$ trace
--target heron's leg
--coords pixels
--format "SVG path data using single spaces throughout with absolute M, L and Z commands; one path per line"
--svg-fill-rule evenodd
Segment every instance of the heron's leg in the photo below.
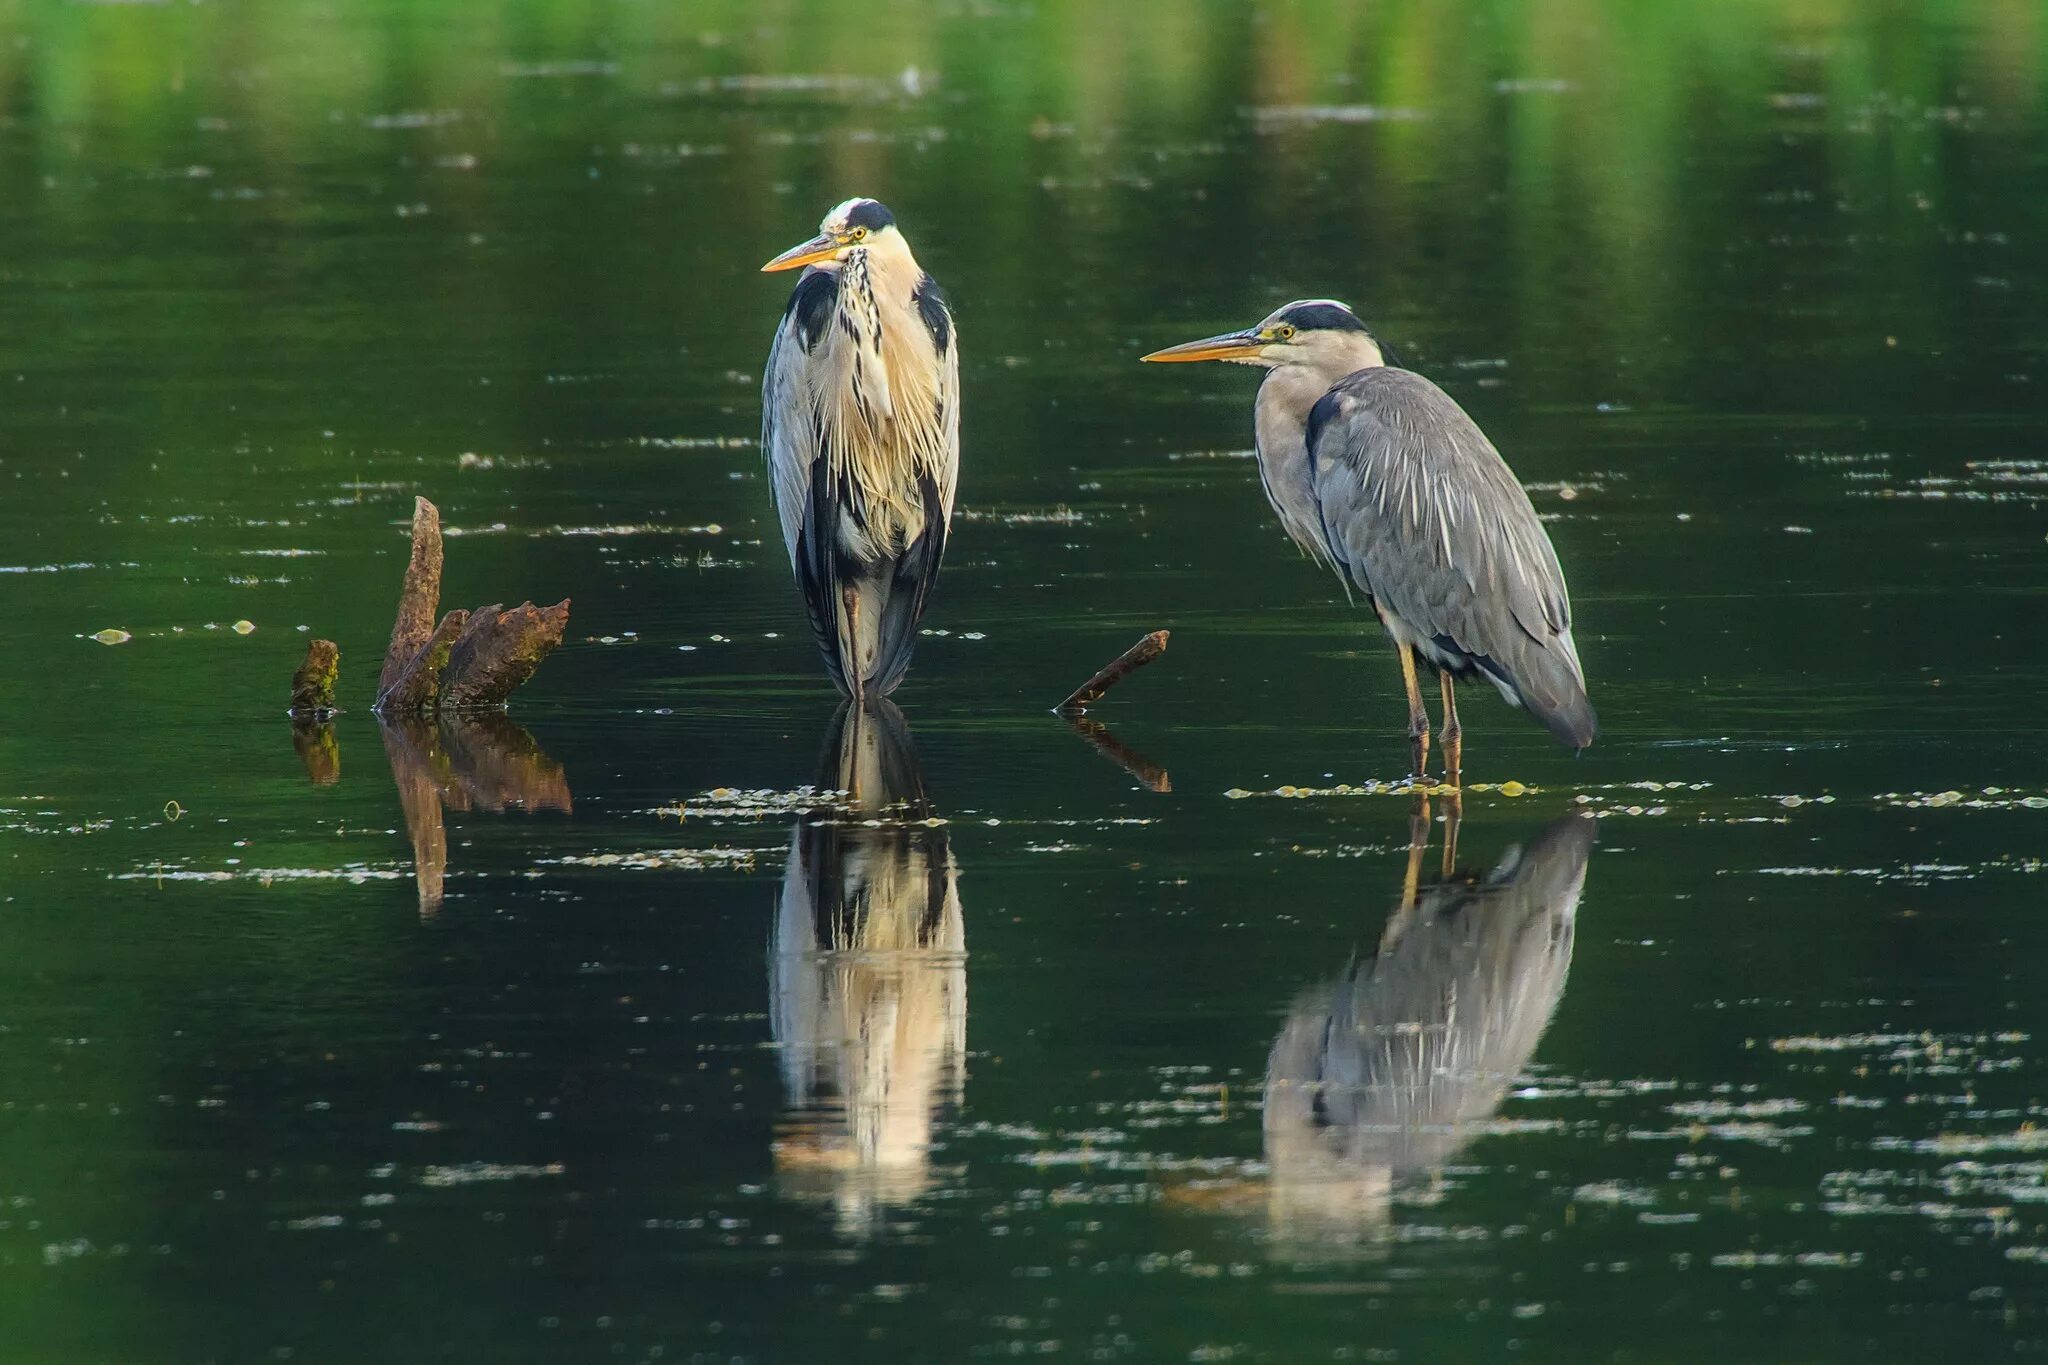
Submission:
M 1440 674 L 1442 706 L 1442 720 L 1439 735 L 1445 766 L 1445 782 L 1454 787 L 1461 786 L 1462 732 L 1456 709 L 1453 677 L 1449 671 L 1443 669 Z
M 846 584 L 841 588 L 842 607 L 844 621 L 842 635 L 842 668 L 846 674 L 851 697 L 857 705 L 862 701 L 864 686 L 864 664 L 860 657 L 859 590 L 854 584 Z
M 1418 782 L 1425 779 L 1429 745 L 1429 729 L 1427 713 L 1419 688 L 1416 658 L 1413 650 L 1405 645 L 1397 645 L 1409 710 L 1409 736 L 1411 740 L 1413 760 L 1413 775 Z

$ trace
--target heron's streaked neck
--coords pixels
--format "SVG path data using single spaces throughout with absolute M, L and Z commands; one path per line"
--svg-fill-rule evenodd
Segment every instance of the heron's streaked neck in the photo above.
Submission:
M 840 265 L 841 289 L 849 287 L 856 293 L 901 306 L 908 306 L 924 273 L 901 235 L 891 232 L 873 244 L 851 251 Z

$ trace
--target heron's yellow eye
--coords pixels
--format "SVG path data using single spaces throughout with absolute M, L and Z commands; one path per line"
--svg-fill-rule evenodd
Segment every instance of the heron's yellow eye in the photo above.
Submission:
M 1275 330 L 1274 334 L 1277 339 L 1283 341 L 1291 341 L 1297 333 L 1297 329 L 1292 324 L 1281 324 Z
M 850 234 L 851 240 L 858 242 L 864 240 L 868 234 L 868 229 L 864 227 L 854 227 Z

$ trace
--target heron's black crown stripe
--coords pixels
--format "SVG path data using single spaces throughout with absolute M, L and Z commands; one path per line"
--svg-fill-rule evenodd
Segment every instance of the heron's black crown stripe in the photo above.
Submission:
M 1312 303 L 1289 309 L 1282 316 L 1283 320 L 1304 331 L 1335 330 L 1365 332 L 1367 327 L 1347 309 L 1326 303 Z
M 786 315 L 795 317 L 806 352 L 814 349 L 828 326 L 836 305 L 837 272 L 809 269 L 803 273 L 791 295 Z
M 873 200 L 859 200 L 848 210 L 847 227 L 861 227 L 876 230 L 892 225 L 895 221 L 891 212 L 885 205 Z
M 947 352 L 952 326 L 943 291 L 933 278 L 927 274 L 921 277 L 914 296 L 921 317 L 931 334 L 936 351 L 943 357 Z

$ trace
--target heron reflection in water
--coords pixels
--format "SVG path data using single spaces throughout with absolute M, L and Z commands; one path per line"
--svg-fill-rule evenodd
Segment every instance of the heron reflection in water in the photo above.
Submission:
M 843 1229 L 859 1235 L 873 1231 L 885 1209 L 915 1199 L 931 1185 L 930 1152 L 937 1117 L 960 1100 L 965 1070 L 966 980 L 963 915 L 947 828 L 933 813 L 916 751 L 902 713 L 884 698 L 842 704 L 827 734 L 818 786 L 845 793 L 843 805 L 808 812 L 793 832 L 770 950 L 772 1029 L 779 1046 L 789 1111 L 775 1144 L 778 1180 L 791 1193 L 831 1200 Z
M 1575 816 L 1556 821 L 1481 877 L 1450 874 L 1437 884 L 1417 886 L 1423 839 L 1412 843 L 1408 880 L 1373 955 L 1298 997 L 1269 1055 L 1263 1132 L 1270 1175 L 1266 1204 L 1276 1249 L 1332 1251 L 1362 1241 L 1383 1225 L 1395 1188 L 1403 1179 L 1437 1170 L 1482 1131 L 1532 1057 L 1563 995 L 1573 947 L 1575 918 L 1596 833 L 1592 819 Z

